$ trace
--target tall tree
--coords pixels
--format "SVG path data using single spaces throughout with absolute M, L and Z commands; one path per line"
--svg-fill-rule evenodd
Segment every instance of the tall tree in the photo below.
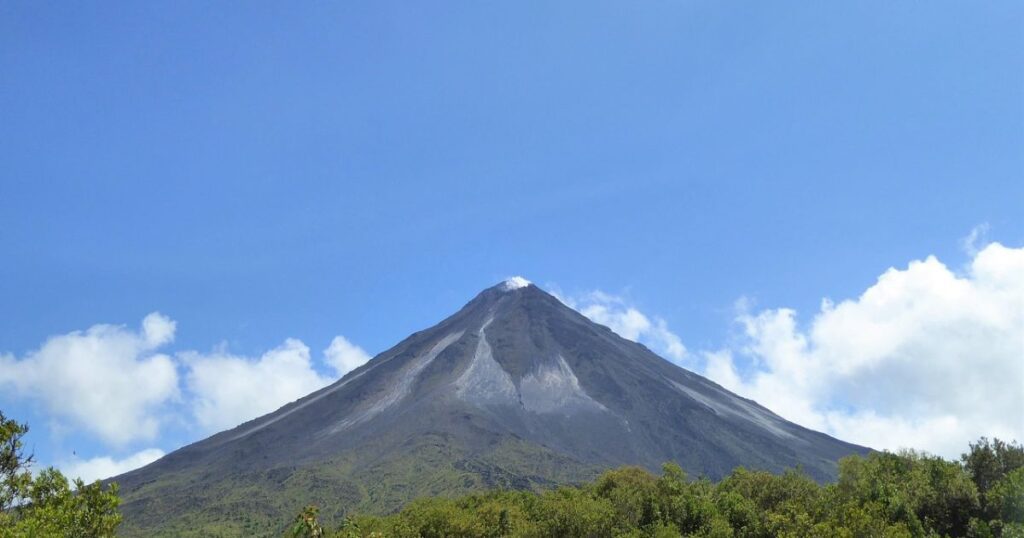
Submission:
M 95 538 L 113 536 L 122 519 L 118 509 L 119 500 L 116 483 L 106 488 L 98 481 L 88 485 L 76 478 L 71 484 L 57 469 L 49 468 L 42 471 L 33 480 L 30 468 L 33 456 L 24 454 L 22 438 L 28 430 L 28 426 L 7 418 L 0 410 L 0 538 L 16 538 L 41 536 Z

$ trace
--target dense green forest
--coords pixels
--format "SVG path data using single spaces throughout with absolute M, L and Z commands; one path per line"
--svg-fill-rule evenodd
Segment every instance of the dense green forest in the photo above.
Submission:
M 841 460 L 839 482 L 821 486 L 796 469 L 780 475 L 739 468 L 717 484 L 704 479 L 690 480 L 675 464 L 666 464 L 660 477 L 639 468 L 627 467 L 609 471 L 590 484 L 563 488 L 540 494 L 512 491 L 495 491 L 453 499 L 439 498 L 420 499 L 391 516 L 352 516 L 338 529 L 324 530 L 317 521 L 315 506 L 297 516 L 288 534 L 298 537 L 557 537 L 663 537 L 690 536 L 725 537 L 1024 537 L 1024 446 L 982 438 L 957 463 L 914 451 L 872 453 L 866 457 L 853 456 Z
M 349 516 L 338 529 L 325 529 L 317 522 L 317 508 L 308 506 L 287 528 L 286 534 L 293 537 L 576 537 L 664 537 L 687 536 L 728 537 L 918 537 L 949 536 L 1024 538 L 1024 445 L 982 438 L 955 462 L 913 451 L 873 453 L 866 457 L 851 456 L 840 461 L 839 481 L 822 486 L 796 469 L 779 475 L 739 468 L 717 484 L 704 479 L 690 480 L 676 464 L 666 464 L 660 477 L 640 468 L 626 467 L 606 472 L 591 483 L 544 492 L 494 491 L 457 498 L 428 498 L 414 501 L 399 512 L 388 516 Z M 112 537 L 121 520 L 116 484 L 105 488 L 99 483 L 70 482 L 57 471 L 50 468 L 34 475 L 30 472 L 31 456 L 24 454 L 21 440 L 28 428 L 0 414 L 0 537 Z

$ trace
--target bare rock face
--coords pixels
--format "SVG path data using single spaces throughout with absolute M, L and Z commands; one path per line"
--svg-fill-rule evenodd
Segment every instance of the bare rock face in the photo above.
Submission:
M 337 382 L 265 416 L 183 448 L 150 465 L 117 478 L 125 498 L 126 534 L 183 533 L 209 525 L 246 534 L 274 534 L 303 504 L 320 504 L 328 520 L 349 511 L 387 512 L 418 496 L 461 493 L 487 487 L 538 489 L 590 478 L 602 469 L 631 463 L 657 471 L 664 462 L 675 461 L 692 475 L 719 478 L 739 466 L 777 471 L 798 466 L 821 482 L 836 477 L 836 461 L 842 456 L 869 451 L 790 423 L 766 409 L 674 364 L 594 323 L 524 279 L 515 278 L 483 291 L 459 311 L 432 328 L 414 334 Z M 249 514 L 243 522 L 234 515 Z

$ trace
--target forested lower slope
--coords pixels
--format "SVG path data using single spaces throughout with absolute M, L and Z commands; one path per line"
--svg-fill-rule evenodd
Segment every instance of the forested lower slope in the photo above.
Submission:
M 718 484 L 705 479 L 690 481 L 678 466 L 667 463 L 660 477 L 633 466 L 606 472 L 594 481 L 578 487 L 564 487 L 545 493 L 498 491 L 452 499 L 436 498 L 420 499 L 396 514 L 384 517 L 352 516 L 338 529 L 325 531 L 317 524 L 315 507 L 299 515 L 288 533 L 294 536 L 379 537 L 666 537 L 689 536 L 716 537 L 1024 537 L 1024 448 L 1020 445 L 982 439 L 958 463 L 911 451 L 853 456 L 841 460 L 839 482 L 821 485 L 796 469 L 780 474 L 738 468 Z

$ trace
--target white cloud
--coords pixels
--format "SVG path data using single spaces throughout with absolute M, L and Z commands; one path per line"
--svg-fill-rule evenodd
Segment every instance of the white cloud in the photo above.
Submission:
M 530 281 L 520 276 L 513 276 L 503 281 L 503 288 L 507 291 L 514 290 L 529 286 L 531 283 Z
M 1008 248 L 996 243 L 980 246 L 988 226 L 977 226 L 962 243 L 973 259 L 961 275 L 933 257 L 912 262 L 904 269 L 890 269 L 858 297 L 835 304 L 826 298 L 808 326 L 799 325 L 797 313 L 787 307 L 750 312 L 752 302 L 743 297 L 736 303 L 743 338 L 736 344 L 720 350 L 700 352 L 702 373 L 734 392 L 753 399 L 790 420 L 849 441 L 881 449 L 916 448 L 954 458 L 979 436 L 1024 440 L 1024 248 Z M 578 297 L 558 297 L 566 304 L 626 338 L 644 343 L 677 362 L 687 357 L 685 347 L 663 320 L 643 313 L 622 298 L 597 291 Z
M 982 223 L 972 228 L 972 229 L 966 237 L 962 238 L 960 244 L 962 250 L 973 258 L 980 250 L 979 245 L 983 245 L 987 244 L 987 238 L 990 227 L 988 223 Z
M 915 447 L 953 458 L 979 435 L 1024 439 L 1024 253 L 1024 249 L 1011 249 L 994 242 L 977 251 L 965 275 L 957 275 L 934 257 L 912 262 L 906 269 L 889 269 L 859 297 L 836 304 L 826 300 L 808 328 L 799 328 L 794 310 L 773 308 L 755 314 L 743 313 L 737 318 L 743 329 L 745 345 L 706 356 L 705 374 L 728 388 L 753 399 L 789 419 L 840 438 L 878 448 Z
M 221 351 L 205 354 L 192 351 L 179 354 L 189 369 L 186 379 L 187 388 L 192 398 L 191 405 L 193 414 L 199 425 L 208 432 L 226 429 L 275 410 L 332 382 L 332 378 L 320 375 L 313 368 L 309 348 L 299 340 L 287 339 L 282 345 L 254 358 L 238 356 Z
M 675 362 L 680 363 L 687 357 L 687 351 L 680 337 L 669 329 L 665 320 L 656 317 L 650 318 L 631 305 L 623 298 L 600 291 L 594 291 L 577 297 L 565 297 L 556 295 L 561 301 L 595 322 L 606 326 L 624 338 L 648 345 L 657 352 L 666 356 Z
M 116 325 L 96 325 L 83 332 L 77 331 L 49 338 L 39 349 L 31 352 L 19 360 L 11 355 L 0 356 L 0 387 L 12 389 L 22 396 L 42 402 L 55 417 L 70 421 L 110 443 L 121 445 L 138 439 L 151 440 L 158 434 L 160 423 L 158 414 L 163 404 L 178 395 L 178 376 L 171 358 L 154 351 L 174 338 L 175 324 L 168 318 L 154 311 L 143 320 L 141 330 L 137 332 Z
M 324 350 L 324 358 L 326 363 L 333 368 L 339 378 L 343 376 L 350 371 L 366 363 L 371 358 L 369 354 L 358 346 L 352 343 L 343 336 L 339 335 L 333 339 L 328 348 Z
M 70 479 L 79 478 L 87 483 L 112 477 L 144 466 L 164 456 L 165 452 L 156 448 L 150 448 L 138 452 L 118 461 L 110 457 L 97 457 L 86 460 L 80 459 L 75 459 L 59 466 L 62 473 Z
M 0 354 L 0 391 L 12 391 L 17 397 L 42 403 L 50 415 L 53 431 L 85 430 L 106 443 L 119 447 L 140 440 L 151 441 L 158 437 L 163 421 L 182 419 L 174 414 L 184 405 L 202 430 L 213 431 L 229 428 L 272 411 L 326 385 L 336 378 L 319 374 L 312 364 L 309 348 L 299 340 L 287 339 L 283 344 L 255 358 L 233 355 L 222 349 L 207 354 L 187 350 L 172 357 L 157 350 L 175 340 L 176 322 L 154 311 L 143 319 L 137 332 L 118 325 L 96 325 L 91 328 L 49 338 L 38 349 L 18 358 L 10 354 Z M 371 359 L 365 351 L 342 336 L 336 336 L 324 353 L 324 362 L 340 376 Z M 138 460 L 97 459 L 72 463 L 96 468 Z M 177 367 L 184 366 L 187 391 L 182 398 Z

